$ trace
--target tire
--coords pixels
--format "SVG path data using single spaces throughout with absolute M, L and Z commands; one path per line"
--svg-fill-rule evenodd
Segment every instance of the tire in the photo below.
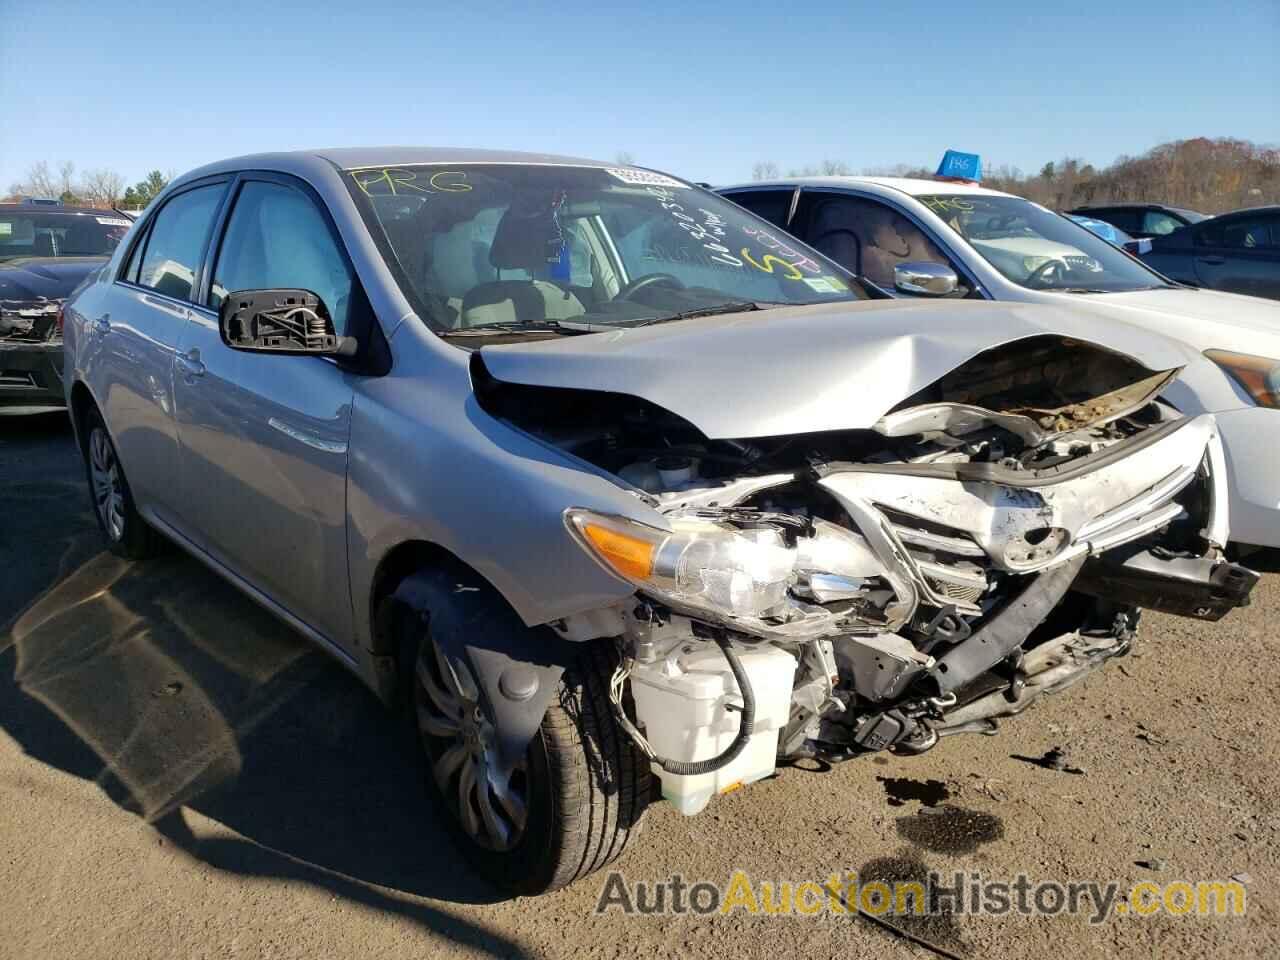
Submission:
M 452 689 L 428 691 L 428 684 L 450 684 L 445 669 L 471 671 L 471 664 L 443 658 L 441 648 L 431 637 L 430 621 L 416 618 L 418 635 L 401 652 L 401 664 L 412 671 L 410 718 L 414 719 L 427 788 L 462 853 L 480 874 L 495 887 L 516 895 L 535 895 L 561 888 L 617 860 L 638 835 L 650 794 L 649 765 L 614 720 L 608 696 L 609 682 L 620 657 L 614 643 L 603 639 L 584 644 L 580 658 L 563 673 L 556 696 L 505 790 L 492 784 L 490 770 L 480 759 L 468 782 L 463 779 L 467 765 L 477 756 L 475 726 L 461 736 L 439 736 L 449 729 L 431 701 L 442 694 L 466 701 L 463 710 L 477 710 L 492 723 L 472 670 L 469 676 L 455 675 Z M 487 587 L 452 593 L 455 602 L 467 608 L 449 612 L 472 626 L 487 619 L 486 610 L 505 619 L 515 614 Z M 498 821 L 509 829 L 504 843 L 495 838 L 479 800 L 482 789 Z M 458 743 L 469 744 L 470 757 L 458 760 Z M 462 796 L 470 803 L 470 816 L 463 815 Z M 442 777 L 441 766 L 451 770 L 458 763 L 460 768 Z M 430 716 L 423 720 L 424 699 Z M 516 814 L 523 805 L 523 825 Z
M 124 470 L 100 412 L 92 407 L 84 418 L 84 445 L 82 451 L 93 511 L 111 552 L 126 559 L 141 560 L 159 553 L 164 543 L 157 532 L 145 522 L 136 509 Z

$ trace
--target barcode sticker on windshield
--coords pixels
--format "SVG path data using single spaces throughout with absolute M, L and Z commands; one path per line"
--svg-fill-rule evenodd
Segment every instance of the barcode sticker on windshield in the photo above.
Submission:
M 99 217 L 95 217 L 97 223 L 104 225 L 119 226 L 129 226 L 132 222 L 125 218 Z
M 606 172 L 618 180 L 629 185 L 644 186 L 658 186 L 672 188 L 688 189 L 689 185 L 665 175 L 648 171 L 628 168 L 606 168 Z

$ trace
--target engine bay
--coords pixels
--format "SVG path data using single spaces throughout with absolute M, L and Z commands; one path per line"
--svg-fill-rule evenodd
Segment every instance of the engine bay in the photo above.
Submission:
M 655 511 L 654 527 L 592 515 L 570 517 L 574 535 L 637 586 L 637 602 L 624 604 L 612 632 L 624 636 L 628 671 L 614 683 L 617 714 L 641 744 L 663 718 L 624 707 L 628 688 L 663 692 L 635 700 L 698 698 L 678 685 L 696 674 L 719 675 L 725 692 L 751 674 L 725 671 L 769 647 L 789 655 L 787 703 L 766 705 L 777 756 L 840 759 L 877 748 L 921 753 L 949 732 L 990 732 L 995 717 L 1019 711 L 1024 689 L 1038 694 L 1128 650 L 1137 622 L 1136 598 L 1160 607 L 1160 589 L 1131 597 L 1097 582 L 1088 593 L 1071 589 L 1080 573 L 1109 550 L 1185 559 L 1219 568 L 1224 540 L 1207 480 L 1222 463 L 1212 417 L 1187 418 L 1155 398 L 1178 371 L 1157 372 L 1105 349 L 1057 337 L 1034 337 L 978 355 L 887 412 L 871 428 L 742 439 L 709 439 L 689 422 L 649 401 L 625 394 L 480 381 L 476 390 L 484 409 L 614 478 Z M 662 781 L 690 812 L 709 796 L 700 775 L 666 772 Z M 1241 581 L 1226 600 L 1206 605 L 1197 615 L 1216 620 L 1249 591 Z M 735 730 L 732 717 L 723 713 L 708 729 Z M 709 749 L 729 752 L 728 740 L 711 738 Z M 565 624 L 570 635 L 599 628 Z M 1035 675 L 1023 666 L 1035 654 Z M 696 799 L 686 797 L 693 775 Z

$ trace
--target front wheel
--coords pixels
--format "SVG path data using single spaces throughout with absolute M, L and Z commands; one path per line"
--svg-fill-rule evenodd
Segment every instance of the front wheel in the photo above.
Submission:
M 492 716 L 469 663 L 447 656 L 428 628 L 418 640 L 413 672 L 413 707 L 429 788 L 465 855 L 493 885 L 527 896 L 557 889 L 616 860 L 639 832 L 649 793 L 648 765 L 613 719 L 608 698 L 609 682 L 619 654 L 608 640 L 585 644 L 581 658 L 562 675 L 557 694 L 524 756 L 507 777 L 500 771 Z M 501 604 L 500 600 L 478 591 L 453 594 L 466 604 Z M 461 620 L 475 625 L 472 613 Z

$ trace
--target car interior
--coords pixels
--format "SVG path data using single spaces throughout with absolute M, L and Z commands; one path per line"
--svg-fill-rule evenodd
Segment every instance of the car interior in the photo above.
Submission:
M 887 290 L 894 287 L 894 267 L 903 262 L 926 261 L 949 265 L 948 260 L 928 237 L 908 219 L 877 203 L 853 198 L 832 198 L 819 201 L 812 213 L 808 233 L 808 242 L 830 258 Z

